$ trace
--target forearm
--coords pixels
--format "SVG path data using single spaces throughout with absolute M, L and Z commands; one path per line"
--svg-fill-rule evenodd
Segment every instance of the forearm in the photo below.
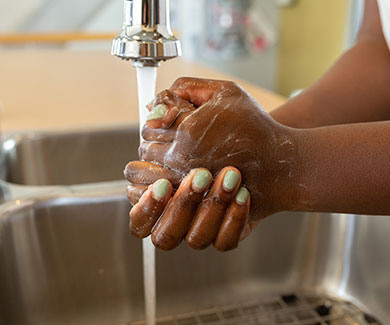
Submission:
M 390 214 L 390 122 L 378 122 L 374 123 L 353 124 L 304 130 L 294 130 L 297 141 L 297 169 L 294 174 L 295 180 L 295 187 L 294 191 L 297 195 L 294 209 L 306 211 L 352 213 L 361 214 Z
M 281 124 L 299 128 L 308 128 L 341 124 L 390 120 L 390 52 L 384 40 L 380 38 L 368 38 L 361 39 L 352 49 L 345 53 L 333 67 L 319 80 L 311 87 L 270 114 Z

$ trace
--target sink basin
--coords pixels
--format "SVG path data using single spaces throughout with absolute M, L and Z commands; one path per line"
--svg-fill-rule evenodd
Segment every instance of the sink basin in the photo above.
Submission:
M 200 252 L 189 249 L 183 242 L 178 249 L 169 252 L 157 251 L 157 302 L 160 324 L 323 324 L 379 324 L 390 320 L 390 217 L 380 217 L 320 214 L 282 213 L 267 219 L 258 228 L 237 250 L 227 253 L 220 253 L 211 248 Z M 114 187 L 103 194 L 93 192 L 52 194 L 51 196 L 6 203 L 0 210 L 0 325 L 64 325 L 112 325 L 141 324 L 144 317 L 141 241 L 130 236 L 127 230 L 129 205 L 121 187 Z
M 29 185 L 67 185 L 118 180 L 123 179 L 122 171 L 128 161 L 138 159 L 137 149 L 139 144 L 139 134 L 137 126 L 125 126 L 111 129 L 100 129 L 84 131 L 16 133 L 7 135 L 2 145 L 3 157 L 2 179 L 14 184 Z

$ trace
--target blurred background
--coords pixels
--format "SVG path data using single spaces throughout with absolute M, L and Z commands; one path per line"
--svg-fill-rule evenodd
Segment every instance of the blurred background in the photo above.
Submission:
M 286 96 L 297 90 L 307 87 L 326 70 L 339 55 L 354 42 L 363 11 L 363 0 L 175 0 L 171 0 L 171 16 L 173 29 L 182 41 L 184 60 L 202 63 Z M 22 1 L 0 0 L 0 53 L 12 49 L 62 49 L 66 51 L 90 50 L 95 51 L 110 51 L 112 38 L 118 33 L 122 25 L 123 0 L 26 0 Z

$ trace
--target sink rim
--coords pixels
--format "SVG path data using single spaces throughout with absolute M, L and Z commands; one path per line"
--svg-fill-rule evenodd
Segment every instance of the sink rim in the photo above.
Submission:
M 0 204 L 0 221 L 5 215 L 6 217 L 16 209 L 25 207 L 36 204 L 39 202 L 55 200 L 63 198 L 76 198 L 103 197 L 121 196 L 126 197 L 125 193 L 127 184 L 127 180 L 118 180 L 116 181 L 100 182 L 85 184 L 80 184 L 60 186 L 28 186 L 15 184 L 6 182 L 2 182 L 8 191 L 8 196 L 4 202 Z
M 19 143 L 25 140 L 37 140 L 52 137 L 63 137 L 81 134 L 87 135 L 95 133 L 114 132 L 121 132 L 123 131 L 139 133 L 139 128 L 138 124 L 132 123 L 128 124 L 122 124 L 101 125 L 85 128 L 67 128 L 56 130 L 47 129 L 19 130 L 7 131 L 1 135 L 0 148 L 0 169 L 6 174 L 7 166 L 7 157 L 14 148 Z M 103 181 L 66 185 L 29 185 L 19 184 L 8 181 L 0 174 L 0 186 L 3 193 L 0 192 L 0 206 L 9 201 L 15 200 L 20 197 L 25 198 L 35 192 L 36 194 L 31 196 L 40 196 L 49 191 L 54 191 L 59 195 L 62 193 L 67 193 L 67 188 L 71 188 L 82 189 L 84 188 L 89 189 L 89 185 L 99 188 L 105 187 L 109 184 L 117 182 L 124 182 L 121 180 Z
M 72 128 L 50 129 L 30 129 L 12 130 L 6 131 L 1 134 L 2 143 L 15 137 L 23 137 L 32 139 L 36 137 L 55 135 L 62 136 L 70 134 L 85 133 L 101 132 L 108 131 L 134 130 L 138 132 L 139 128 L 138 124 L 134 123 L 122 123 L 118 124 L 106 124 L 93 126 L 89 126 L 85 128 L 78 127 Z

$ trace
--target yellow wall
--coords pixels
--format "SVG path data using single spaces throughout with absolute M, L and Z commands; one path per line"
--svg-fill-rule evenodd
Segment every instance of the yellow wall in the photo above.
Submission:
M 294 90 L 298 89 L 305 88 L 315 81 L 334 61 L 341 53 L 345 43 L 347 27 L 348 15 L 350 8 L 350 0 L 297 0 L 295 5 L 281 9 L 281 19 L 280 60 L 279 64 L 278 89 L 281 94 L 288 95 Z

